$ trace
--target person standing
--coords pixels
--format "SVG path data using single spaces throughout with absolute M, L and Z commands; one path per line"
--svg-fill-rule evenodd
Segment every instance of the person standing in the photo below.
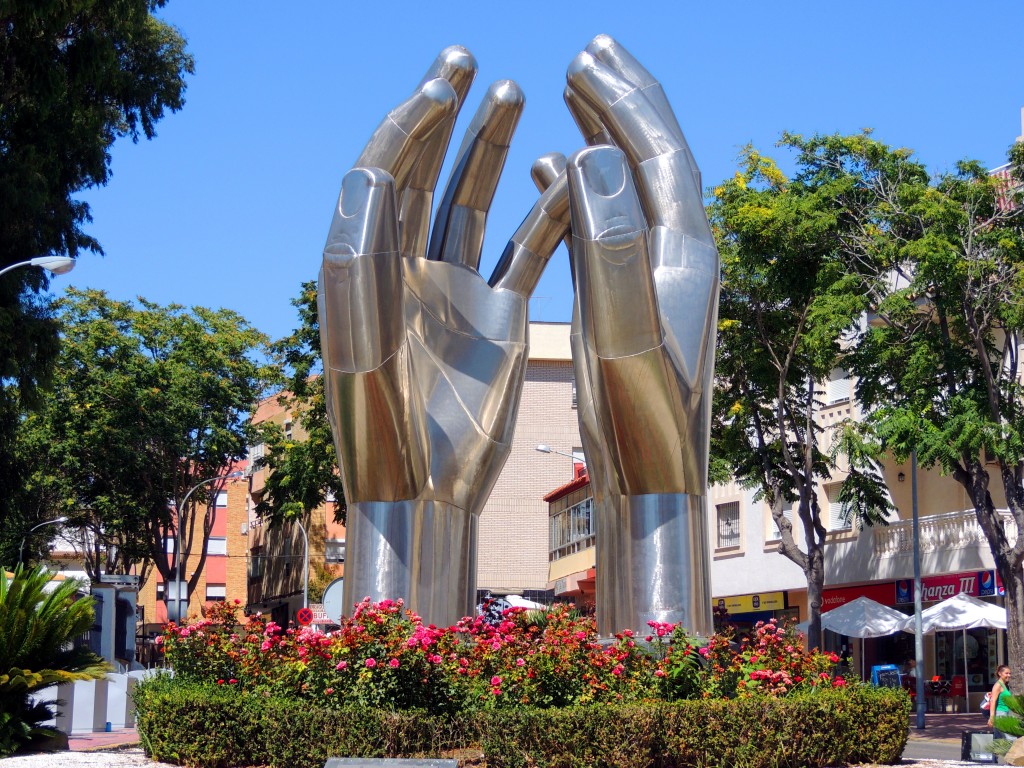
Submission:
M 1007 735 L 994 726 L 995 717 L 1009 716 L 1012 714 L 1007 704 L 1008 698 L 1013 695 L 1009 686 L 1011 674 L 1010 668 L 1006 665 L 1000 665 L 996 671 L 997 679 L 989 695 L 990 704 L 989 709 L 988 726 L 993 729 L 995 738 L 1007 738 Z

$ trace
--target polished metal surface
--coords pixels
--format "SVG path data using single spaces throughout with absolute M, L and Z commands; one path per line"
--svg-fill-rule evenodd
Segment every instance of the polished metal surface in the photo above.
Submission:
M 445 625 L 470 612 L 474 604 L 477 518 L 508 455 L 527 361 L 527 302 L 549 258 L 572 224 L 571 252 L 576 295 L 572 339 L 582 436 L 598 509 L 598 623 L 603 635 L 628 627 L 645 633 L 647 621 L 681 622 L 698 635 L 712 632 L 706 494 L 711 391 L 718 288 L 718 256 L 703 208 L 697 166 L 660 85 L 630 54 L 608 36 L 599 36 L 570 65 L 565 99 L 589 146 L 569 159 L 545 155 L 532 168 L 541 196 L 512 237 L 488 281 L 477 272 L 488 211 L 523 104 L 522 92 L 509 80 L 491 86 L 461 145 L 432 228 L 428 221 L 439 168 L 477 65 L 470 54 L 457 46 L 442 51 L 412 96 L 387 115 L 344 180 L 322 260 L 319 300 L 328 407 L 350 510 L 344 602 L 401 597 L 428 621 Z
M 599 630 L 604 636 L 626 627 L 645 633 L 648 620 L 680 622 L 692 632 L 706 636 L 712 631 L 707 510 L 707 470 L 719 269 L 717 252 L 701 199 L 699 170 L 660 85 L 619 43 L 602 34 L 574 59 L 567 73 L 566 101 L 589 146 L 570 157 L 567 168 L 576 297 L 572 339 L 582 437 L 597 504 L 597 610 Z
M 457 114 L 475 73 L 476 63 L 466 49 L 454 47 L 442 51 L 413 95 L 385 118 L 344 180 L 324 251 L 319 286 L 320 327 L 329 412 L 349 509 L 344 599 L 347 609 L 363 598 L 402 598 L 427 621 L 444 626 L 471 612 L 475 603 L 477 518 L 508 456 L 527 360 L 527 303 L 544 266 L 568 228 L 566 185 L 542 196 L 511 239 L 490 282 L 477 272 L 486 218 L 524 100 L 520 88 L 510 81 L 500 81 L 489 88 L 460 148 L 432 229 L 429 220 L 433 191 Z

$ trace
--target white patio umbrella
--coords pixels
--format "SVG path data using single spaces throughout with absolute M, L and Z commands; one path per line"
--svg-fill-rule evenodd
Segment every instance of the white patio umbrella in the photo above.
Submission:
M 939 631 L 963 631 L 964 671 L 965 686 L 969 683 L 966 630 L 975 628 L 1006 629 L 1006 609 L 999 606 L 985 602 L 965 593 L 960 593 L 941 602 L 922 612 L 922 634 L 929 634 Z M 904 630 L 914 633 L 913 621 L 910 620 Z
M 908 616 L 894 609 L 862 596 L 821 615 L 822 628 L 847 636 L 861 638 L 861 649 L 862 679 L 865 672 L 863 639 L 872 638 L 894 634 L 904 629 L 907 622 Z

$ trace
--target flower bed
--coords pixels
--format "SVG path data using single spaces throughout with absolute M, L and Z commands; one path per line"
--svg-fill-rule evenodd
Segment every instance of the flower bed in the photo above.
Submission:
M 605 765 L 668 766 L 737 764 L 752 765 L 836 765 L 845 762 L 895 762 L 906 743 L 907 694 L 852 685 L 829 673 L 836 657 L 803 650 L 801 638 L 771 622 L 758 626 L 754 636 L 737 644 L 725 633 L 699 644 L 680 628 L 652 622 L 649 636 L 640 639 L 625 631 L 608 642 L 598 642 L 593 621 L 563 606 L 538 614 L 511 609 L 495 627 L 477 617 L 444 629 L 425 625 L 398 602 L 362 603 L 338 631 L 327 635 L 308 629 L 283 629 L 256 616 L 237 627 L 234 606 L 222 606 L 198 624 L 170 628 L 163 643 L 176 677 L 143 684 L 138 690 L 139 732 L 151 756 L 202 766 L 322 765 L 327 756 L 434 756 L 472 747 L 483 750 L 488 766 Z

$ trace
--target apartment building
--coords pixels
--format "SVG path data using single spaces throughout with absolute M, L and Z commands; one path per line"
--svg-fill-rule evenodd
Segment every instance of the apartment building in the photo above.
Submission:
M 480 593 L 521 594 L 530 599 L 550 598 L 548 566 L 548 508 L 543 496 L 574 477 L 574 455 L 582 457 L 569 336 L 570 324 L 531 322 L 529 328 L 530 349 L 527 368 L 510 455 L 481 515 L 479 530 L 477 586 Z M 542 453 L 537 450 L 538 445 L 550 446 L 552 453 Z
M 248 591 L 244 599 L 247 613 L 262 612 L 284 627 L 294 618 L 303 601 L 303 582 L 307 561 L 315 598 L 322 589 L 324 583 L 343 576 L 345 555 L 345 527 L 334 519 L 338 504 L 332 497 L 312 512 L 306 521 L 271 528 L 255 510 L 262 497 L 268 473 L 267 468 L 257 467 L 250 473 L 247 506 Z M 253 417 L 255 424 L 270 423 L 279 425 L 287 439 L 298 441 L 306 439 L 298 414 L 279 394 L 262 400 Z M 249 459 L 255 463 L 264 456 L 265 445 L 250 446 Z M 316 622 L 326 623 L 326 617 L 317 611 Z
M 206 544 L 206 558 L 196 586 L 188 595 L 188 616 L 193 617 L 201 615 L 208 603 L 239 599 L 244 605 L 247 589 L 247 576 L 246 571 L 249 485 L 244 473 L 247 463 L 243 461 L 232 466 L 229 471 L 242 471 L 244 476 L 223 479 L 214 489 L 209 513 L 212 517 L 212 528 Z M 167 585 L 155 566 L 150 568 L 147 581 L 139 585 L 137 599 L 137 614 L 142 636 L 149 637 L 161 631 L 168 618 L 166 596 L 174 596 L 174 581 Z M 203 538 L 198 521 L 195 533 L 197 543 L 185 562 L 182 578 L 186 584 L 200 564 L 199 542 Z M 166 556 L 170 568 L 174 565 L 174 530 L 168 532 L 166 540 Z

